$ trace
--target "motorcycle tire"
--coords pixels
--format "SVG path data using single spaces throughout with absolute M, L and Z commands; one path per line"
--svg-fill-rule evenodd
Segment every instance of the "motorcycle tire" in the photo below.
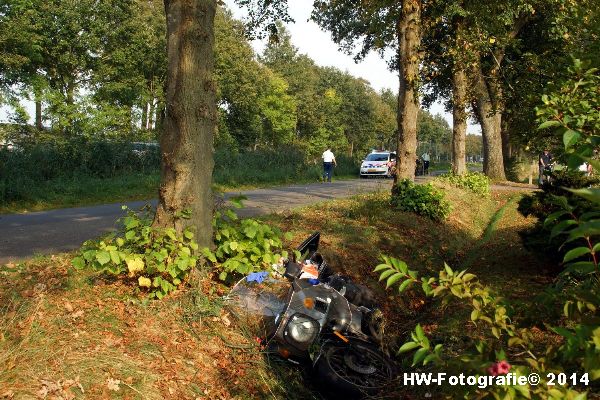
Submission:
M 348 344 L 328 343 L 324 344 L 321 350 L 321 354 L 314 367 L 314 371 L 323 388 L 330 394 L 339 399 L 342 393 L 345 399 L 362 399 L 377 395 L 392 382 L 395 376 L 395 369 L 392 362 L 374 345 L 358 340 L 350 340 Z

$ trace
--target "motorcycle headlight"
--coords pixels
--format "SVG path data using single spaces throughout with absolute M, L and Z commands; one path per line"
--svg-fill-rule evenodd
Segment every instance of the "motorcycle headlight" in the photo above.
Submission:
M 318 322 L 311 318 L 300 314 L 294 314 L 287 325 L 286 330 L 289 336 L 293 340 L 298 343 L 309 343 L 313 341 L 316 337 L 318 333 L 319 329 Z

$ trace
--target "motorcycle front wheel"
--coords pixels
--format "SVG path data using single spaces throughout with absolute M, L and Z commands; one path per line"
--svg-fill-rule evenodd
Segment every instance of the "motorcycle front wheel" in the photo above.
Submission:
M 332 393 L 344 393 L 348 398 L 360 399 L 378 394 L 384 388 L 390 384 L 394 378 L 394 371 L 393 364 L 375 345 L 352 339 L 348 344 L 326 343 L 321 350 L 321 355 L 315 365 L 315 372 L 325 388 Z

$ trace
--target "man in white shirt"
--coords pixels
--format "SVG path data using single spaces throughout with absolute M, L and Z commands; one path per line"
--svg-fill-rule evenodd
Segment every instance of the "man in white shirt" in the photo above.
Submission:
M 428 172 L 430 161 L 430 157 L 428 153 L 426 152 L 421 157 L 424 163 L 423 168 L 424 166 L 423 170 L 424 174 L 428 174 Z
M 327 149 L 322 155 L 324 171 L 323 180 L 329 182 L 331 182 L 332 173 L 333 171 L 333 167 L 337 165 L 336 162 L 335 157 L 333 153 L 330 149 L 331 148 L 327 148 Z

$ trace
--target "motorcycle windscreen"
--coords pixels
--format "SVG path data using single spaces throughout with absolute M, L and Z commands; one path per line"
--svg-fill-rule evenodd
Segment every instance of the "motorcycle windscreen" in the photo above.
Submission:
M 236 311 L 241 320 L 255 330 L 257 334 L 267 336 L 271 335 L 275 330 L 281 313 L 283 312 L 287 305 L 286 301 L 290 287 L 289 282 L 268 278 L 260 283 L 253 281 L 249 283 L 245 277 L 234 286 L 228 295 L 226 300 Z

